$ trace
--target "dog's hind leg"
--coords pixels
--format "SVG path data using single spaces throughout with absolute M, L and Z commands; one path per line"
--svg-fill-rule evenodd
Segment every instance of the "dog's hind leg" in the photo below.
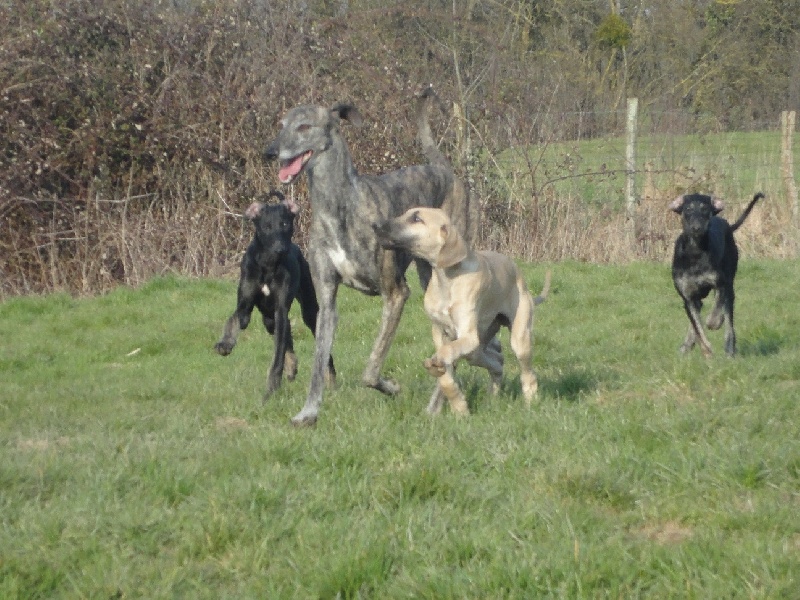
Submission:
M 504 359 L 500 343 L 496 336 L 500 326 L 496 320 L 490 327 L 485 337 L 489 339 L 488 343 L 481 343 L 479 347 L 465 358 L 474 366 L 486 369 L 490 376 L 490 393 L 495 396 L 501 388 L 504 365 Z
M 502 354 L 495 351 L 495 349 L 490 346 L 480 348 L 467 357 L 468 362 L 474 366 L 486 369 L 489 374 L 491 379 L 489 392 L 495 396 L 499 391 L 502 383 L 504 360 Z
M 263 399 L 265 401 L 280 387 L 287 355 L 288 354 L 294 355 L 292 347 L 291 328 L 288 316 L 288 312 L 285 307 L 282 299 L 277 304 L 274 325 L 274 335 L 275 349 L 272 363 L 267 381 L 267 387 Z
M 736 353 L 736 338 L 734 326 L 734 291 L 732 285 L 723 292 L 721 288 L 720 292 L 723 303 L 723 318 L 725 325 L 725 351 L 728 356 L 733 357 Z
M 510 345 L 519 363 L 521 385 L 526 404 L 530 405 L 538 390 L 538 381 L 535 373 L 532 368 L 532 345 L 531 341 L 533 318 L 533 303 L 529 293 L 520 294 L 520 303 L 511 328 Z
M 381 376 L 381 370 L 398 327 L 405 303 L 411 293 L 407 284 L 403 278 L 394 281 L 392 285 L 387 285 L 383 295 L 383 305 L 380 329 L 369 358 L 362 380 L 365 385 L 375 389 L 387 395 L 396 395 L 401 389 L 396 382 Z

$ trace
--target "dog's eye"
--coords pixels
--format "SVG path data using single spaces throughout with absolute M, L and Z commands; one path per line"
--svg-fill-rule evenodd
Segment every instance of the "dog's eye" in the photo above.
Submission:
M 410 221 L 413 223 L 422 223 L 423 221 L 420 216 L 418 212 L 416 212 L 412 214 Z

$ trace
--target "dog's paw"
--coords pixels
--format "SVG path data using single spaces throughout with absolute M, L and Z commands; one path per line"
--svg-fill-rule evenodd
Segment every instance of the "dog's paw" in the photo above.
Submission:
M 713 311 L 708 317 L 706 322 L 706 326 L 711 330 L 716 330 L 720 329 L 724 321 L 724 314 L 721 312 Z
M 441 377 L 445 372 L 445 365 L 436 355 L 424 360 L 423 365 L 430 375 L 434 377 Z
M 302 427 L 312 427 L 316 425 L 318 416 L 318 412 L 304 409 L 291 419 L 291 424 L 295 427 L 299 428 Z
M 469 416 L 470 413 L 468 405 L 466 401 L 463 397 L 457 399 L 450 402 L 451 410 L 456 416 L 461 417 Z
M 375 384 L 366 384 L 384 394 L 390 396 L 398 395 L 401 389 L 399 384 L 393 380 L 381 377 Z
M 214 345 L 214 349 L 215 351 L 222 356 L 227 356 L 232 352 L 234 345 L 229 342 L 221 341 Z

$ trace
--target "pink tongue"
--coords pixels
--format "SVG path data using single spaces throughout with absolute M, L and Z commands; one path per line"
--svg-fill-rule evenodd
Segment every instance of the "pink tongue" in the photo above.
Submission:
M 303 155 L 299 155 L 288 162 L 282 165 L 279 171 L 279 178 L 281 182 L 286 183 L 290 182 L 295 177 L 296 177 L 303 167 Z

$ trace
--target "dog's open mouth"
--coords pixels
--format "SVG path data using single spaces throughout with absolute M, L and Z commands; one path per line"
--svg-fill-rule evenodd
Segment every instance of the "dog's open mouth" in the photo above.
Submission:
M 279 179 L 282 183 L 287 184 L 292 183 L 297 177 L 311 158 L 313 154 L 313 150 L 307 150 L 307 151 L 290 159 L 281 162 L 281 165 L 279 171 Z

